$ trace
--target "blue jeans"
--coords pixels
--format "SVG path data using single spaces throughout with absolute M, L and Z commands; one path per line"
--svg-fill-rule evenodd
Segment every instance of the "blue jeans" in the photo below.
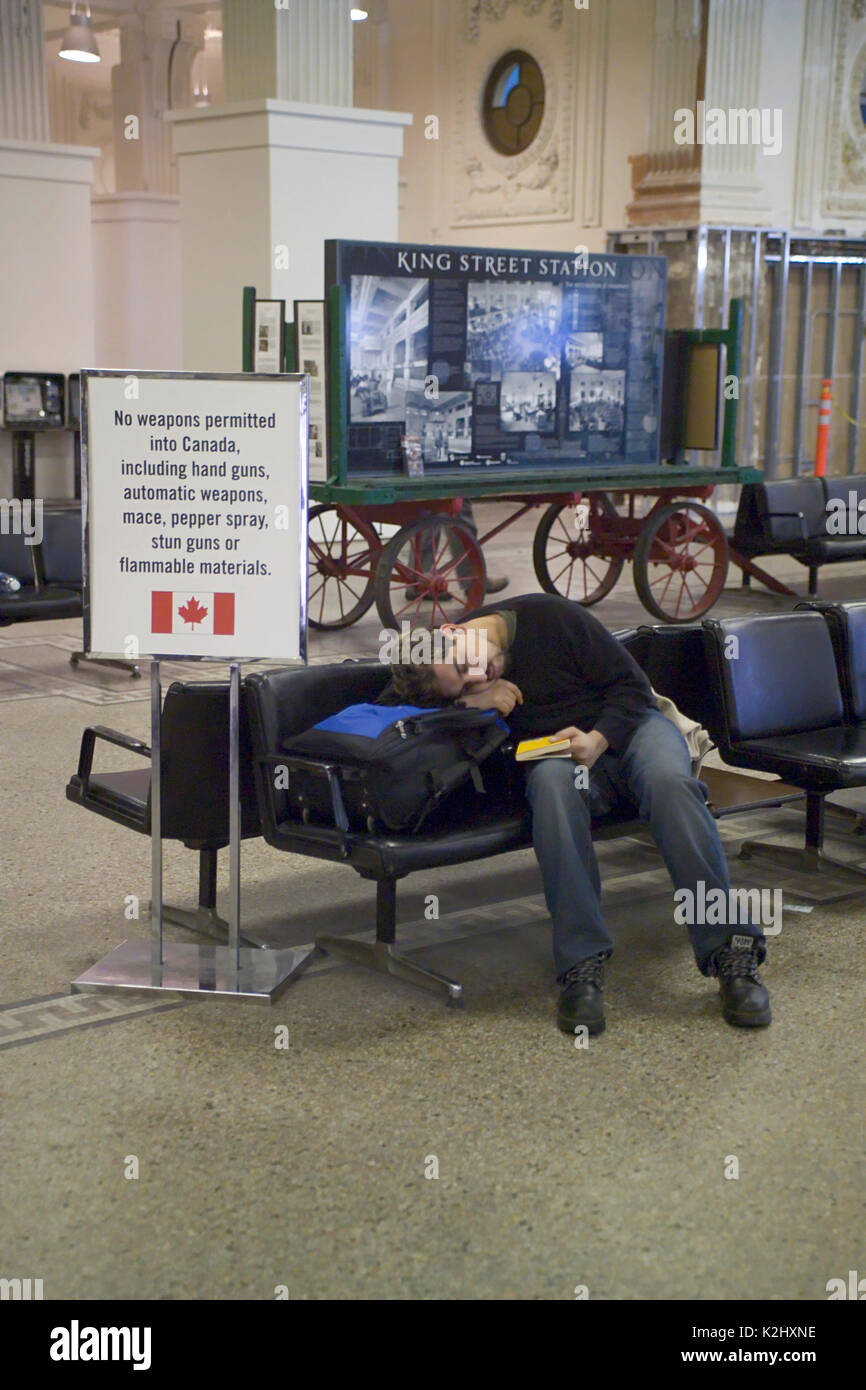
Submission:
M 659 710 L 648 711 L 620 755 L 605 751 L 590 770 L 588 792 L 575 786 L 575 764 L 565 759 L 542 760 L 529 767 L 526 792 L 532 811 L 533 842 L 541 871 L 546 902 L 553 921 L 553 950 L 557 978 L 589 956 L 613 950 L 613 941 L 602 918 L 600 874 L 591 836 L 591 821 L 617 810 L 630 810 L 649 826 L 676 889 L 686 888 L 697 894 L 697 883 L 703 879 L 706 893 L 720 887 L 727 895 L 730 885 L 726 860 L 714 819 L 707 808 L 705 786 L 691 775 L 691 757 L 681 733 Z M 687 927 L 698 967 L 704 975 L 716 974 L 712 955 L 734 933 L 752 935 L 759 944 L 760 960 L 766 952 L 760 925 L 709 925 L 696 922 Z

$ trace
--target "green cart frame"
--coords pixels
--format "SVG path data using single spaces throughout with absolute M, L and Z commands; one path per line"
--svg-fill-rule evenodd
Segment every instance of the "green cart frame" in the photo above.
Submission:
M 361 618 L 375 602 L 383 628 L 432 627 L 455 620 L 484 602 L 486 574 L 483 545 L 535 508 L 543 508 L 533 542 L 534 571 L 542 588 L 591 606 L 613 589 L 627 560 L 632 562 L 636 592 L 649 613 L 663 623 L 692 622 L 710 610 L 724 588 L 731 556 L 723 526 L 705 503 L 717 485 L 761 481 L 761 470 L 734 466 L 738 399 L 724 399 L 720 465 L 712 468 L 678 463 L 631 471 L 587 466 L 520 469 L 510 466 L 479 466 L 449 477 L 347 476 L 345 294 L 338 286 L 328 296 L 330 477 L 327 482 L 310 483 L 308 620 L 319 630 L 343 629 Z M 738 378 L 742 316 L 742 301 L 731 300 L 728 329 L 694 330 L 684 335 L 688 344 L 719 344 L 726 350 L 726 378 Z M 510 506 L 507 516 L 481 536 L 464 514 L 464 503 L 477 500 Z M 255 290 L 244 290 L 244 368 L 248 370 Z M 294 368 L 291 334 L 287 333 L 287 371 Z M 399 529 L 385 540 L 379 526 Z M 460 487 L 459 498 L 442 493 L 449 487 Z

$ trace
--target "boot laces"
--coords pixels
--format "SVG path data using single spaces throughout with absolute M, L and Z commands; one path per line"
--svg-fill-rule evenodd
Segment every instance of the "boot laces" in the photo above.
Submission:
M 761 983 L 758 971 L 758 962 L 754 950 L 724 946 L 719 949 L 717 956 L 717 967 L 719 976 L 725 979 L 742 978 L 749 978 L 759 984 Z
M 583 983 L 588 982 L 600 988 L 603 980 L 604 955 L 595 955 L 587 958 L 569 969 L 562 978 L 561 983 L 564 989 L 578 982 Z

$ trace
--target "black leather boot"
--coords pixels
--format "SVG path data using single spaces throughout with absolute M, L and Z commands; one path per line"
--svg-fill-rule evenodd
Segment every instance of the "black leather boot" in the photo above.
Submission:
M 589 1035 L 596 1035 L 603 1031 L 605 1024 L 603 1005 L 603 983 L 606 954 L 602 953 L 587 958 L 568 970 L 561 980 L 562 990 L 557 1011 L 557 1025 L 563 1032 L 574 1033 L 576 1027 L 582 1025 L 586 1027 Z
M 758 975 L 758 960 L 753 938 L 744 934 L 732 935 L 726 944 L 718 950 L 715 957 L 724 1017 L 732 1026 L 755 1027 L 767 1026 L 771 1021 L 769 994 Z

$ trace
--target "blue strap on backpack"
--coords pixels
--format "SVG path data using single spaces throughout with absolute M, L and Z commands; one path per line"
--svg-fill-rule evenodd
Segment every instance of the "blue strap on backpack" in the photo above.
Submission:
M 371 738 L 376 738 L 387 728 L 401 720 L 433 712 L 434 711 L 408 705 L 394 706 L 379 705 L 368 703 L 361 703 L 350 706 L 313 726 L 319 730 L 365 736 Z

